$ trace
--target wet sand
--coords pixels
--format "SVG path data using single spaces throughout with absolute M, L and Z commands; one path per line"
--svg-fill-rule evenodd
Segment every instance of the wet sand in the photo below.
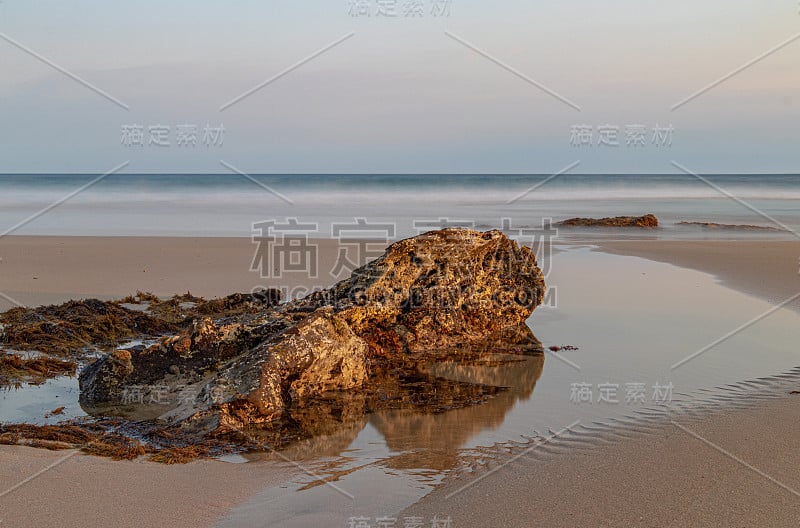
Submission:
M 734 525 L 796 526 L 800 517 L 800 497 L 724 455 L 671 424 L 652 436 L 622 441 L 545 462 L 535 462 L 524 457 L 448 500 L 446 496 L 467 481 L 450 481 L 410 509 L 429 519 L 435 514 L 452 517 L 454 526 L 529 526 L 547 522 L 553 526 L 630 524 L 635 526 Z M 336 280 L 327 274 L 336 258 L 333 241 L 321 243 L 321 278 L 310 280 L 301 276 L 265 279 L 249 269 L 256 249 L 249 239 L 173 238 L 7 237 L 0 240 L 0 292 L 25 304 L 53 303 L 80 297 L 117 298 L 141 289 L 165 296 L 190 290 L 195 295 L 214 296 L 280 284 L 325 286 Z M 61 526 L 150 526 L 160 524 L 207 527 L 239 501 L 264 488 L 288 479 L 290 475 L 258 464 L 238 465 L 209 461 L 169 467 L 147 462 L 116 462 L 78 454 L 0 498 L 1 526 L 40 526 L 58 519 Z M 604 243 L 600 250 L 664 261 L 714 274 L 726 285 L 778 303 L 800 291 L 797 270 L 800 242 L 707 242 L 638 241 Z M 743 411 L 729 411 L 696 422 L 682 418 L 677 421 L 789 487 L 800 490 L 800 478 L 794 470 L 800 462 L 800 401 L 790 397 Z M 9 487 L 62 458 L 66 454 L 26 448 L 0 446 L 0 482 Z M 11 301 L 0 299 L 0 309 L 11 307 Z M 395 512 L 374 512 L 375 517 Z
M 697 418 L 678 414 L 674 424 L 667 422 L 647 434 L 621 439 L 578 452 L 573 450 L 551 457 L 542 454 L 553 449 L 546 444 L 532 450 L 503 468 L 450 476 L 441 487 L 398 516 L 450 517 L 454 527 L 508 526 L 798 526 L 800 522 L 800 476 L 795 469 L 800 466 L 800 397 L 786 392 L 776 400 L 759 403 L 748 409 L 723 409 Z M 798 261 L 800 242 L 714 241 L 622 241 L 601 243 L 597 250 L 622 255 L 631 255 L 712 273 L 722 284 L 777 304 L 800 292 Z M 786 306 L 800 312 L 800 300 Z
M 501 527 L 545 526 L 560 527 L 585 526 L 699 527 L 748 526 L 793 527 L 800 523 L 800 475 L 796 470 L 800 463 L 800 398 L 788 397 L 749 408 L 700 418 L 679 417 L 674 420 L 683 428 L 670 424 L 655 429 L 650 435 L 621 440 L 540 460 L 537 448 L 465 489 L 459 490 L 484 473 L 453 479 L 398 516 L 450 517 L 455 528 L 492 526 Z
M 205 461 L 172 466 L 142 461 L 126 462 L 84 455 L 76 451 L 53 451 L 24 447 L 0 445 L 0 526 L 19 528 L 50 526 L 70 527 L 101 527 L 140 528 L 150 526 L 162 526 L 194 528 L 211 525 L 237 503 L 263 488 L 278 485 L 292 477 L 294 473 L 288 469 L 271 468 L 267 472 L 261 464 L 234 464 L 217 461 Z
M 779 304 L 800 292 L 800 241 L 756 241 L 751 239 L 738 241 L 673 241 L 669 240 L 645 241 L 618 241 L 598 243 L 598 250 L 614 254 L 635 256 L 697 270 L 714 275 L 725 286 L 763 299 L 773 304 Z M 786 306 L 800 312 L 800 298 Z

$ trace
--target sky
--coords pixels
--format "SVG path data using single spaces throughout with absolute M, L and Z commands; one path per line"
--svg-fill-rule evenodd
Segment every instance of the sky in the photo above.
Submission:
M 567 169 L 580 173 L 677 173 L 676 163 L 698 173 L 800 173 L 800 4 L 795 0 L 673 0 L 480 1 L 476 0 L 272 0 L 220 2 L 191 1 L 1 0 L 0 19 L 0 173 L 103 173 L 128 160 L 131 173 L 392 173 L 505 173 L 550 174 Z M 675 105 L 709 85 L 710 89 L 674 109 Z M 404 16 L 417 5 L 419 17 Z

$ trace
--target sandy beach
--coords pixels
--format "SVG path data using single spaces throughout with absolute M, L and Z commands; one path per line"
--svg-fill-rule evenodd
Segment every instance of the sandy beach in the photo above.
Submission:
M 310 242 L 319 246 L 320 272 L 315 280 L 306 275 L 286 273 L 281 278 L 261 277 L 259 272 L 251 270 L 257 247 L 250 238 L 119 237 L 44 237 L 8 236 L 0 239 L 0 291 L 23 304 L 32 306 L 89 297 L 106 299 L 120 298 L 137 291 L 150 292 L 160 296 L 169 296 L 190 291 L 195 295 L 206 297 L 224 296 L 233 292 L 246 292 L 258 287 L 327 287 L 337 280 L 325 271 L 334 269 L 337 258 L 337 241 L 316 238 Z M 693 269 L 714 275 L 725 285 L 778 304 L 800 290 L 800 241 L 724 241 L 628 240 L 593 242 L 599 251 L 622 255 L 636 256 Z M 0 297 L 0 311 L 15 306 L 11 300 Z M 87 273 L 87 268 L 97 262 L 103 263 Z M 799 300 L 789 305 L 800 310 Z
M 667 423 L 645 436 L 623 439 L 542 462 L 523 457 L 491 474 L 448 478 L 442 486 L 401 515 L 452 517 L 453 526 L 571 526 L 575 525 L 694 526 L 746 525 L 795 526 L 800 518 L 800 480 L 793 469 L 800 461 L 800 430 L 796 397 L 788 396 L 744 410 L 720 410 L 700 419 L 680 416 L 674 420 L 686 429 Z M 260 465 L 203 461 L 181 466 L 165 466 L 147 462 L 116 462 L 77 454 L 61 461 L 68 453 L 4 446 L 0 448 L 0 481 L 16 487 L 0 496 L 0 518 L 5 526 L 40 526 L 57 517 L 61 526 L 105 526 L 112 518 L 114 526 L 211 526 L 237 503 L 265 488 L 288 480 L 293 474 Z M 57 302 L 76 297 L 117 298 L 140 289 L 164 296 L 191 290 L 196 295 L 215 296 L 288 281 L 265 280 L 249 269 L 255 248 L 249 239 L 92 238 L 7 237 L 0 241 L 0 291 L 25 304 Z M 725 285 L 779 303 L 800 289 L 796 267 L 800 244 L 793 242 L 638 242 L 604 243 L 599 250 L 663 261 L 713 274 Z M 322 261 L 335 261 L 334 243 L 322 241 Z M 448 495 L 477 476 L 481 481 L 448 499 Z M 25 479 L 52 466 L 34 479 Z
M 250 238 L 119 237 L 38 237 L 8 236 L 0 239 L 0 289 L 7 297 L 0 297 L 0 311 L 14 307 L 14 301 L 30 306 L 64 302 L 68 300 L 92 297 L 103 299 L 121 298 L 137 291 L 150 292 L 163 297 L 190 292 L 195 295 L 209 298 L 222 296 L 235 292 L 248 292 L 259 287 L 285 286 L 326 287 L 336 280 L 322 272 L 317 280 L 306 275 L 285 273 L 280 279 L 262 278 L 260 272 L 250 270 L 258 247 Z M 337 255 L 331 240 L 314 240 L 319 246 L 320 270 L 333 270 Z
M 800 527 L 800 162 L 796 129 L 800 114 L 800 40 L 797 2 L 623 2 L 515 2 L 511 5 L 448 0 L 263 2 L 76 2 L 0 0 L 0 214 L 0 528 L 190 527 L 195 528 L 750 527 Z

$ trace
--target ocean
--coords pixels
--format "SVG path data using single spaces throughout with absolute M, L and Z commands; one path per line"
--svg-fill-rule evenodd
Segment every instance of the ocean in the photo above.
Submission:
M 687 175 L 392 175 L 173 175 L 116 173 L 86 186 L 99 176 L 78 174 L 0 175 L 0 233 L 23 235 L 151 236 L 198 236 L 251 237 L 255 223 L 273 221 L 285 224 L 290 218 L 307 227 L 308 235 L 320 238 L 336 237 L 338 224 L 356 224 L 360 218 L 363 232 L 383 232 L 388 224 L 394 226 L 392 238 L 410 236 L 440 225 L 466 225 L 480 229 L 541 227 L 543 219 L 561 220 L 576 216 L 657 215 L 663 227 L 654 237 L 703 237 L 704 231 L 674 225 L 680 221 L 690 221 L 743 224 L 800 229 L 800 175 L 718 175 L 698 177 Z M 716 230 L 714 237 L 725 236 Z

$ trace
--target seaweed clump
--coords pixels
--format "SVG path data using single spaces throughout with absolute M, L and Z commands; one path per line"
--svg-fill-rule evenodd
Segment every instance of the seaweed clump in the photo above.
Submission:
M 67 423 L 56 425 L 38 425 L 26 424 L 0 425 L 0 444 L 13 445 L 22 445 L 53 450 L 79 449 L 88 454 L 107 457 L 116 460 L 132 460 L 147 453 L 150 449 L 137 440 L 115 432 L 108 431 L 99 424 L 71 424 Z
M 176 325 L 185 328 L 195 320 L 208 317 L 215 320 L 259 313 L 263 309 L 277 305 L 281 299 L 281 291 L 274 289 L 264 289 L 251 293 L 235 293 L 222 298 L 206 299 L 194 296 L 189 292 L 162 300 L 150 293 L 137 292 L 135 296 L 129 296 L 116 303 L 120 305 L 139 305 L 143 306 L 147 314 L 163 322 Z
M 88 299 L 32 309 L 26 308 L 15 308 L 0 315 L 0 322 L 3 326 L 1 343 L 7 347 L 19 350 L 29 350 L 53 356 L 78 358 L 91 349 L 110 349 L 125 341 L 143 336 L 155 336 L 179 330 L 175 325 L 144 313 L 127 309 L 114 302 L 106 302 L 95 299 Z
M 76 361 L 64 360 L 43 356 L 32 358 L 25 358 L 17 354 L 0 354 L 0 387 L 7 386 L 18 386 L 22 382 L 34 384 L 39 384 L 50 378 L 64 375 L 75 376 L 77 365 Z
M 255 448 L 256 444 L 246 439 L 235 445 L 228 441 L 217 439 L 208 439 L 200 440 L 181 431 L 157 430 L 151 426 L 142 426 L 138 429 L 117 420 L 83 421 L 74 420 L 54 425 L 15 424 L 0 425 L 0 445 L 17 445 L 54 450 L 65 450 L 76 449 L 86 454 L 118 460 L 134 460 L 143 456 L 154 462 L 166 464 L 182 464 L 219 455 Z
M 155 339 L 190 329 L 196 320 L 205 318 L 222 319 L 240 316 L 256 316 L 266 307 L 273 306 L 280 301 L 280 290 L 262 290 L 250 294 L 236 293 L 223 298 L 207 300 L 187 293 L 163 300 L 150 293 L 139 292 L 117 301 L 105 301 L 90 299 L 34 308 L 19 307 L 0 314 L 0 351 L 4 348 L 13 352 L 0 357 L 0 386 L 19 386 L 23 383 L 42 383 L 47 379 L 64 375 L 75 375 L 79 362 L 98 352 L 110 352 L 127 341 Z M 22 358 L 16 351 L 36 352 L 36 357 L 31 359 Z

